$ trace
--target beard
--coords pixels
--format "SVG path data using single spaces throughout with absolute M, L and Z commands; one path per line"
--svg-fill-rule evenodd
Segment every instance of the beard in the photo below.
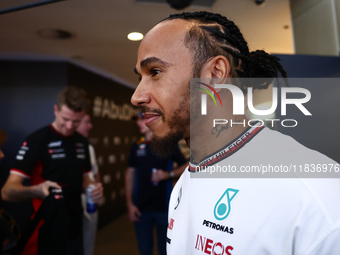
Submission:
M 182 132 L 178 130 L 179 131 L 173 131 L 168 133 L 166 136 L 162 137 L 158 137 L 154 135 L 153 136 L 150 142 L 151 148 L 153 152 L 163 158 L 167 158 L 171 157 L 172 153 L 179 147 L 178 142 L 183 138 L 183 134 Z
M 190 105 L 189 100 L 190 91 L 188 86 L 188 90 L 182 96 L 182 100 L 179 105 L 179 106 L 170 116 L 168 121 L 168 125 L 170 130 L 165 136 L 161 137 L 154 135 L 153 136 L 150 142 L 151 148 L 155 153 L 162 157 L 166 158 L 170 157 L 173 152 L 179 147 L 178 142 L 183 139 L 185 134 L 187 130 L 190 126 Z M 162 115 L 163 119 L 164 122 L 164 115 Z

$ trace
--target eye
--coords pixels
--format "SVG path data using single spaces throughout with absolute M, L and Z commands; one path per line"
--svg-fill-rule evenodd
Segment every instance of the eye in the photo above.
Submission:
M 153 77 L 160 73 L 161 71 L 157 69 L 152 68 L 150 71 L 150 72 L 152 76 Z

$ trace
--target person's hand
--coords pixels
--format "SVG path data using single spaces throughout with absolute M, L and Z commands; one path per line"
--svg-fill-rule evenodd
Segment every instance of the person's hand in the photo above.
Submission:
M 163 180 L 165 180 L 169 178 L 169 172 L 161 170 L 157 169 L 159 170 L 156 170 L 156 171 L 152 173 L 151 177 L 151 181 L 154 182 L 158 183 L 159 182 Z
M 128 206 L 128 211 L 129 219 L 133 222 L 139 221 L 140 216 L 141 218 L 141 213 L 137 207 L 134 205 L 132 204 Z
M 50 181 L 47 180 L 47 181 L 41 183 L 37 185 L 33 186 L 34 187 L 34 191 L 36 195 L 37 198 L 41 198 L 43 199 L 47 197 L 50 193 L 49 188 L 54 188 L 61 189 L 61 187 L 58 183 Z
M 99 183 L 92 184 L 90 184 L 94 186 L 94 187 L 91 191 L 89 195 L 90 195 L 90 198 L 94 201 L 92 202 L 97 203 L 102 199 L 103 195 L 103 187 L 102 183 L 98 182 Z

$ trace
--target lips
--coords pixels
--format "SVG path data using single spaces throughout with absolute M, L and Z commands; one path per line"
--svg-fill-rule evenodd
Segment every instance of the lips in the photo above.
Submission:
M 156 120 L 161 117 L 160 115 L 153 113 L 143 113 L 143 117 L 145 118 L 145 125 L 149 126 L 150 125 Z

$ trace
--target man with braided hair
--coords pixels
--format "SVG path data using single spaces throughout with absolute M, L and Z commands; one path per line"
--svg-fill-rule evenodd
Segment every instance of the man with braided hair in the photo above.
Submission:
M 211 178 L 205 178 L 204 168 L 225 168 L 241 165 L 309 163 L 317 161 L 333 165 L 337 163 L 317 152 L 308 149 L 291 138 L 257 124 L 246 126 L 239 123 L 246 123 L 246 115 L 233 115 L 233 97 L 229 90 L 215 87 L 214 95 L 221 99 L 221 107 L 215 107 L 211 100 L 206 102 L 209 115 L 202 116 L 190 110 L 200 109 L 201 85 L 210 88 L 214 85 L 235 82 L 245 94 L 247 86 L 253 89 L 267 89 L 272 80 L 281 73 L 282 77 L 288 76 L 277 58 L 262 51 L 250 52 L 246 42 L 237 26 L 231 21 L 221 15 L 204 12 L 174 14 L 162 21 L 149 31 L 140 44 L 135 72 L 140 76 L 140 82 L 131 99 L 132 104 L 141 107 L 146 124 L 153 132 L 151 144 L 156 152 L 161 155 L 167 155 L 176 147 L 179 140 L 184 138 L 191 150 L 191 157 L 188 169 L 182 175 L 172 192 L 169 208 L 169 223 L 167 237 L 167 255 L 210 254 L 303 254 L 307 255 L 326 254 L 338 254 L 340 250 L 340 202 L 338 198 L 340 191 L 340 183 L 338 179 L 286 178 Z M 218 119 L 222 117 L 239 124 L 235 125 L 228 124 L 212 128 L 211 124 L 213 119 Z M 204 82 L 189 82 L 199 78 Z M 242 81 L 251 78 L 249 83 Z

